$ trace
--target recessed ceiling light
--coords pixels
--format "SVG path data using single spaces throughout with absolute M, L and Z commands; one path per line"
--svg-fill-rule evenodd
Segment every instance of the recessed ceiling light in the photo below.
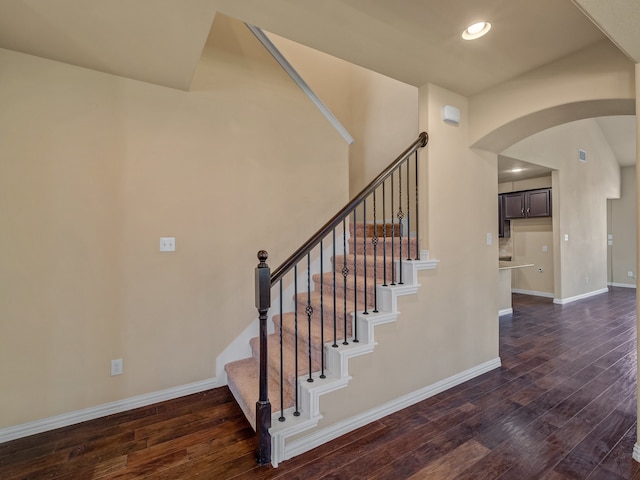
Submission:
M 491 28 L 491 23 L 484 21 L 478 22 L 471 25 L 464 30 L 462 34 L 462 38 L 466 40 L 473 40 L 481 37 L 485 35 Z
M 518 173 L 523 171 L 525 169 L 521 168 L 514 168 L 509 171 L 513 173 Z

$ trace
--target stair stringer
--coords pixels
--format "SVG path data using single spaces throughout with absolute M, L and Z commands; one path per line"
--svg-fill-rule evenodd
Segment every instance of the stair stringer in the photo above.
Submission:
M 420 286 L 418 282 L 418 271 L 435 269 L 439 261 L 428 259 L 428 251 L 421 251 L 424 260 L 410 260 L 396 261 L 397 267 L 402 269 L 404 283 L 385 286 L 377 285 L 379 312 L 365 314 L 359 311 L 352 320 L 357 322 L 359 342 L 349 342 L 348 346 L 340 343 L 338 347 L 332 347 L 332 342 L 326 342 L 324 346 L 326 354 L 325 378 L 320 379 L 320 372 L 313 372 L 313 382 L 309 382 L 307 375 L 298 377 L 297 385 L 300 402 L 299 408 L 300 416 L 294 416 L 295 406 L 285 410 L 286 421 L 279 422 L 280 412 L 273 415 L 270 431 L 272 438 L 272 466 L 277 467 L 279 463 L 303 452 L 297 447 L 294 452 L 288 448 L 287 439 L 316 427 L 323 417 L 320 411 L 320 396 L 346 387 L 351 379 L 348 368 L 350 359 L 373 352 L 376 345 L 375 336 L 375 326 L 394 322 L 400 313 L 397 307 L 398 296 L 416 294 Z M 313 448 L 318 445 L 313 445 L 308 448 Z

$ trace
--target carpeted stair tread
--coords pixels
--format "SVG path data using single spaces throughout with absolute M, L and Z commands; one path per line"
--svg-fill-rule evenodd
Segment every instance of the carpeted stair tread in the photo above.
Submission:
M 390 224 L 376 223 L 375 227 L 373 223 L 366 223 L 366 237 L 373 237 L 376 231 L 378 237 L 383 237 L 385 234 L 385 226 L 386 228 L 386 237 L 391 237 L 393 232 L 397 238 L 400 234 L 401 226 L 399 223 Z M 365 224 L 361 222 L 357 222 L 354 226 L 353 222 L 349 226 L 349 231 L 352 237 L 355 235 L 358 236 L 363 236 L 365 231 Z
M 393 242 L 389 239 L 385 242 L 379 240 L 377 246 L 374 246 L 370 238 L 363 238 L 359 237 L 355 239 L 349 239 L 348 244 L 350 253 L 364 254 L 366 249 L 367 256 L 374 255 L 374 249 L 376 255 L 383 256 L 385 249 L 387 256 L 392 254 L 397 260 L 399 257 L 400 251 L 402 247 L 402 259 L 415 257 L 416 247 L 416 239 L 403 237 L 394 238 Z M 409 251 L 411 256 L 407 255 Z
M 354 261 L 356 273 L 358 275 L 364 276 L 365 255 L 360 254 L 358 255 L 348 254 L 343 256 L 341 255 L 336 257 L 336 264 L 340 270 L 344 264 L 344 260 L 345 258 L 351 273 L 354 270 Z M 367 268 L 366 273 L 369 278 L 373 278 L 374 274 L 374 264 L 375 268 L 376 280 L 381 280 L 385 273 L 385 259 L 383 255 L 366 255 L 366 264 Z M 394 270 L 394 259 L 390 254 L 386 258 L 386 267 L 387 283 L 391 282 L 392 274 Z M 336 281 L 341 276 L 339 273 L 336 277 Z M 385 282 L 379 281 L 378 283 L 382 284 Z M 330 275 L 334 275 L 331 271 Z
M 333 318 L 334 309 L 339 319 L 345 318 L 345 295 L 337 295 L 335 309 L 333 302 L 333 295 L 323 295 L 323 308 L 322 312 L 326 321 L 327 318 Z M 320 321 L 321 312 L 320 305 L 321 293 L 315 291 L 310 293 L 310 303 L 313 309 L 312 316 L 312 320 Z M 360 310 L 364 310 L 364 304 L 363 299 L 358 299 L 358 303 L 354 305 L 354 301 L 353 296 L 348 293 L 346 297 L 346 317 L 350 318 L 352 313 L 355 309 Z M 298 304 L 298 318 L 307 321 L 307 315 L 305 311 L 308 303 L 307 294 L 298 294 L 297 302 Z
M 292 342 L 283 342 L 282 355 L 283 360 L 284 380 L 291 388 L 295 387 L 295 381 L 298 376 L 304 375 L 308 375 L 309 371 L 308 353 L 308 343 L 299 339 L 298 346 L 298 375 L 295 374 L 295 350 Z M 280 380 L 280 340 L 279 335 L 274 334 L 266 336 L 268 343 L 267 347 L 270 371 L 270 377 L 278 378 L 278 384 Z M 255 337 L 250 341 L 253 357 L 257 364 L 259 361 L 259 337 Z M 312 372 L 320 370 L 320 352 L 318 348 L 312 348 L 312 358 L 316 354 L 318 358 L 312 359 Z
M 259 397 L 259 363 L 252 357 L 248 358 L 226 364 L 225 369 L 228 379 L 228 385 L 239 405 L 255 431 L 255 422 L 256 406 L 255 404 Z M 273 403 L 272 408 L 273 412 L 280 410 L 280 386 L 278 378 L 270 374 L 268 382 L 268 394 Z M 293 397 L 290 392 L 285 392 L 284 403 L 284 408 L 286 409 L 294 404 Z
M 311 329 L 312 345 L 319 347 L 323 344 L 334 341 L 333 315 L 329 316 L 325 315 L 325 319 L 322 330 L 319 321 L 312 321 Z M 294 333 L 295 315 L 291 313 L 284 314 L 283 333 L 283 337 L 285 341 L 293 344 Z M 308 343 L 308 323 L 306 317 L 302 320 L 299 316 L 298 325 L 298 341 L 305 345 Z M 344 318 L 337 317 L 336 322 L 336 339 L 337 343 L 341 343 L 345 339 L 344 330 Z M 280 320 L 280 316 L 274 316 L 273 319 L 275 327 L 275 331 L 279 336 Z M 347 339 L 351 337 L 352 333 L 352 323 L 350 315 L 347 322 Z M 320 335 L 324 331 L 324 338 Z
M 367 302 L 367 306 L 372 306 L 375 300 L 374 279 L 368 276 L 349 274 L 346 280 L 347 298 L 353 300 L 354 293 L 357 292 L 358 298 L 362 295 L 361 299 L 364 299 L 365 289 L 366 284 Z M 333 302 L 333 292 L 335 288 L 337 296 L 343 298 L 345 290 L 344 277 L 342 277 L 333 284 L 333 273 L 326 273 L 322 275 L 324 281 L 322 285 L 322 290 L 326 302 L 327 294 Z M 317 273 L 312 277 L 317 291 L 320 291 L 321 281 L 321 275 Z M 382 272 L 376 280 L 378 284 L 382 284 Z

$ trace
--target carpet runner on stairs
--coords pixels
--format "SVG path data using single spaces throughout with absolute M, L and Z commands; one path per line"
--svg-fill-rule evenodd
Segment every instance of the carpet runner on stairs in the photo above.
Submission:
M 355 230 L 351 223 L 348 245 L 349 254 L 336 256 L 335 285 L 333 272 L 323 272 L 322 277 L 322 306 L 320 299 L 320 272 L 312 275 L 314 289 L 308 298 L 307 292 L 298 292 L 297 302 L 298 308 L 297 323 L 295 312 L 273 315 L 275 330 L 268 338 L 269 374 L 269 395 L 274 413 L 280 410 L 282 404 L 285 409 L 295 406 L 295 392 L 297 376 L 309 376 L 309 324 L 306 309 L 309 304 L 313 310 L 311 317 L 311 346 L 312 372 L 320 372 L 323 343 L 334 343 L 353 342 L 352 311 L 365 311 L 365 254 L 366 249 L 367 298 L 366 309 L 372 312 L 375 308 L 374 274 L 376 285 L 384 284 L 385 260 L 386 256 L 386 283 L 391 284 L 393 280 L 394 259 L 398 259 L 402 245 L 403 258 L 408 258 L 408 248 L 415 255 L 415 239 L 399 238 L 399 225 L 386 224 L 386 243 L 385 238 L 385 225 L 366 224 L 367 237 L 364 237 L 365 228 L 364 224 L 357 224 Z M 255 403 L 258 398 L 259 346 L 258 337 L 251 341 L 252 357 L 227 364 L 225 368 L 228 378 L 228 385 L 251 424 L 255 429 Z M 280 402 L 280 371 L 281 357 L 283 365 L 283 385 L 284 401 Z M 378 232 L 376 252 L 374 257 L 373 231 Z M 342 270 L 345 266 L 348 270 L 346 285 Z M 297 375 L 295 367 L 296 342 L 298 356 Z M 282 357 L 280 350 L 280 329 L 282 325 Z M 346 323 L 345 318 L 345 298 L 346 302 Z

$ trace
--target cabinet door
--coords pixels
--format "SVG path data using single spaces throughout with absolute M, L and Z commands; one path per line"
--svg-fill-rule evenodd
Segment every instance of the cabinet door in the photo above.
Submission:
M 526 192 L 526 213 L 527 217 L 544 217 L 551 216 L 551 193 L 549 189 L 544 189 L 528 192 Z
M 506 238 L 510 237 L 510 220 L 505 220 L 504 215 L 504 201 L 503 196 L 501 193 L 498 197 L 498 232 L 500 238 Z
M 503 199 L 504 219 L 525 218 L 525 196 L 523 192 L 503 194 Z
M 500 238 L 504 237 L 504 228 L 503 207 L 503 199 L 502 195 L 498 195 L 498 235 Z

